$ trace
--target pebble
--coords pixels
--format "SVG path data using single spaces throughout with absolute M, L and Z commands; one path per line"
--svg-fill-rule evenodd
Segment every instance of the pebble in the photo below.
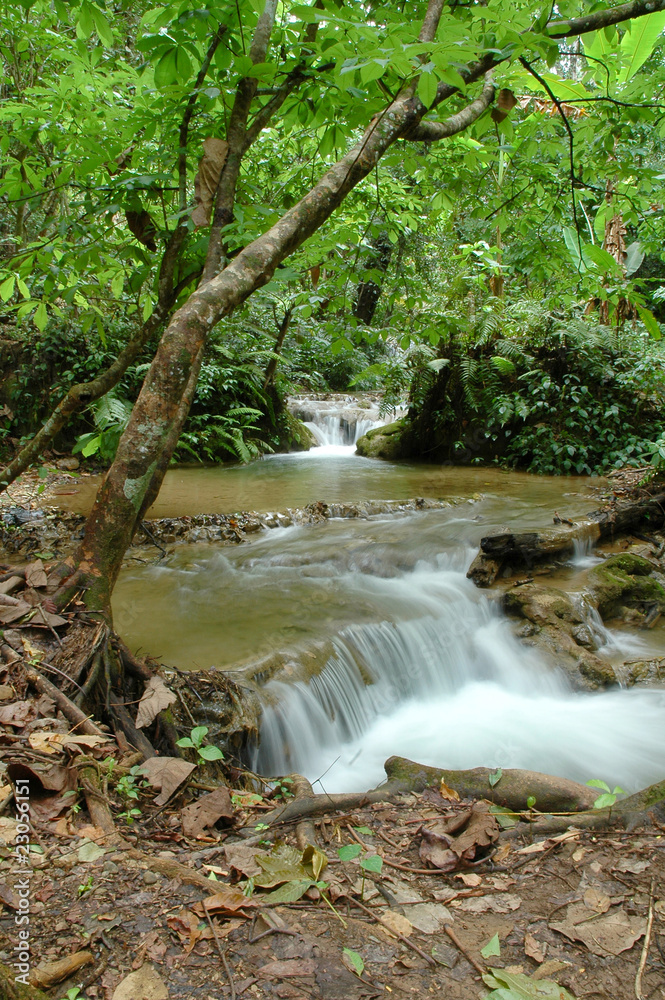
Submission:
M 108 859 L 103 865 L 102 871 L 107 874 L 116 874 L 119 870 L 118 865 Z
M 143 875 L 143 880 L 144 884 L 148 885 L 152 885 L 158 882 L 160 878 L 159 875 L 151 871 L 145 871 Z

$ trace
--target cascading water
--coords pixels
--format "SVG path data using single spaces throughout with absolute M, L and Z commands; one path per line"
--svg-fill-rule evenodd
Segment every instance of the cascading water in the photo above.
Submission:
M 264 774 L 281 774 L 296 770 L 314 780 L 324 774 L 326 791 L 367 788 L 381 780 L 383 760 L 395 753 L 427 764 L 452 767 L 494 766 L 530 768 L 585 781 L 596 776 L 634 790 L 665 774 L 665 747 L 662 736 L 665 719 L 665 690 L 616 690 L 595 694 L 574 692 L 563 674 L 552 670 L 514 638 L 508 624 L 447 559 L 382 582 L 385 590 L 393 590 L 393 604 L 418 605 L 422 614 L 408 621 L 388 621 L 344 628 L 334 640 L 334 651 L 321 673 L 307 682 L 269 684 L 265 691 L 266 702 L 255 767 Z M 640 639 L 630 637 L 630 653 L 640 649 Z M 606 642 L 611 634 L 601 624 Z
M 292 413 L 306 424 L 314 436 L 319 448 L 331 449 L 352 448 L 360 438 L 373 428 L 394 420 L 395 416 L 381 417 L 377 400 L 361 400 L 357 397 L 336 395 L 328 398 L 304 397 L 294 397 L 289 400 L 289 408 Z

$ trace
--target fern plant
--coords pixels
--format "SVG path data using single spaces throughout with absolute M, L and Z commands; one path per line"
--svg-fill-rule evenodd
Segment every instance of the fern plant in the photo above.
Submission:
M 128 423 L 132 412 L 133 404 L 126 399 L 118 397 L 111 391 L 100 399 L 93 407 L 93 419 L 96 430 L 79 435 L 72 451 L 73 454 L 81 453 L 86 458 L 97 454 L 105 462 L 110 462 L 114 459 L 120 438 Z

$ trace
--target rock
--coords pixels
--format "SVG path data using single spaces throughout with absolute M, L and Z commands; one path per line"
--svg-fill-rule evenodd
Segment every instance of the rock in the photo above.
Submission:
M 624 669 L 625 673 L 621 680 L 628 686 L 633 686 L 636 684 L 642 684 L 661 683 L 665 682 L 665 658 L 655 658 L 655 659 L 631 662 L 624 665 Z
M 608 558 L 604 563 L 593 568 L 588 574 L 591 596 L 603 620 L 622 617 L 626 621 L 626 609 L 636 611 L 644 615 L 656 608 L 661 612 L 665 611 L 665 590 L 657 580 L 652 577 L 654 566 L 648 559 L 634 553 L 626 552 Z M 628 617 L 633 621 L 640 621 L 634 615 Z
M 564 669 L 576 687 L 592 689 L 617 683 L 617 677 L 611 664 L 593 653 L 589 647 L 594 645 L 593 638 L 580 613 L 569 596 L 556 588 L 530 583 L 509 590 L 503 596 L 502 602 L 504 610 L 511 616 L 521 619 L 526 619 L 529 625 L 520 625 L 516 632 L 519 638 L 525 639 L 528 645 L 537 647 L 553 665 Z
M 59 470 L 68 471 L 74 471 L 78 469 L 80 465 L 79 460 L 73 456 L 69 456 L 57 460 L 55 465 Z
M 118 865 L 112 861 L 108 860 L 104 862 L 102 869 L 103 873 L 108 874 L 116 874 L 119 870 Z
M 388 424 L 374 428 L 370 430 L 356 442 L 356 453 L 364 457 L 377 458 L 388 460 L 393 460 L 406 457 L 407 453 L 402 437 L 406 427 L 405 420 L 401 419 Z
M 145 871 L 143 874 L 143 880 L 144 884 L 149 885 L 153 885 L 160 881 L 160 876 L 152 871 Z

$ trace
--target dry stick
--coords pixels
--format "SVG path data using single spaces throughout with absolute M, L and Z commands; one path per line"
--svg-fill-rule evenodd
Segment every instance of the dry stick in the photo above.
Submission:
M 481 976 L 486 975 L 486 970 L 479 964 L 462 944 L 459 940 L 454 932 L 448 924 L 444 924 L 444 931 L 463 956 Z
M 387 928 L 376 914 L 357 899 L 352 899 L 353 904 L 357 906 L 367 914 L 372 919 L 386 929 L 408 947 L 411 949 L 431 965 L 436 967 L 437 963 L 434 959 L 412 942 L 405 936 L 396 931 L 391 928 Z
M 24 672 L 30 683 L 42 693 L 48 695 L 56 704 L 58 708 L 73 725 L 87 735 L 106 737 L 108 734 L 104 732 L 57 688 L 32 666 L 24 665 Z
M 642 980 L 647 961 L 650 945 L 652 932 L 654 911 L 654 878 L 652 877 L 650 888 L 650 898 L 649 909 L 645 939 L 635 980 L 635 995 L 638 1000 L 645 1000 L 642 990 Z
M 208 910 L 204 905 L 204 910 L 214 937 L 227 977 L 229 984 L 231 1000 L 236 1000 L 236 995 L 234 979 L 232 971 L 229 966 L 226 955 L 226 951 L 222 946 L 212 919 Z

